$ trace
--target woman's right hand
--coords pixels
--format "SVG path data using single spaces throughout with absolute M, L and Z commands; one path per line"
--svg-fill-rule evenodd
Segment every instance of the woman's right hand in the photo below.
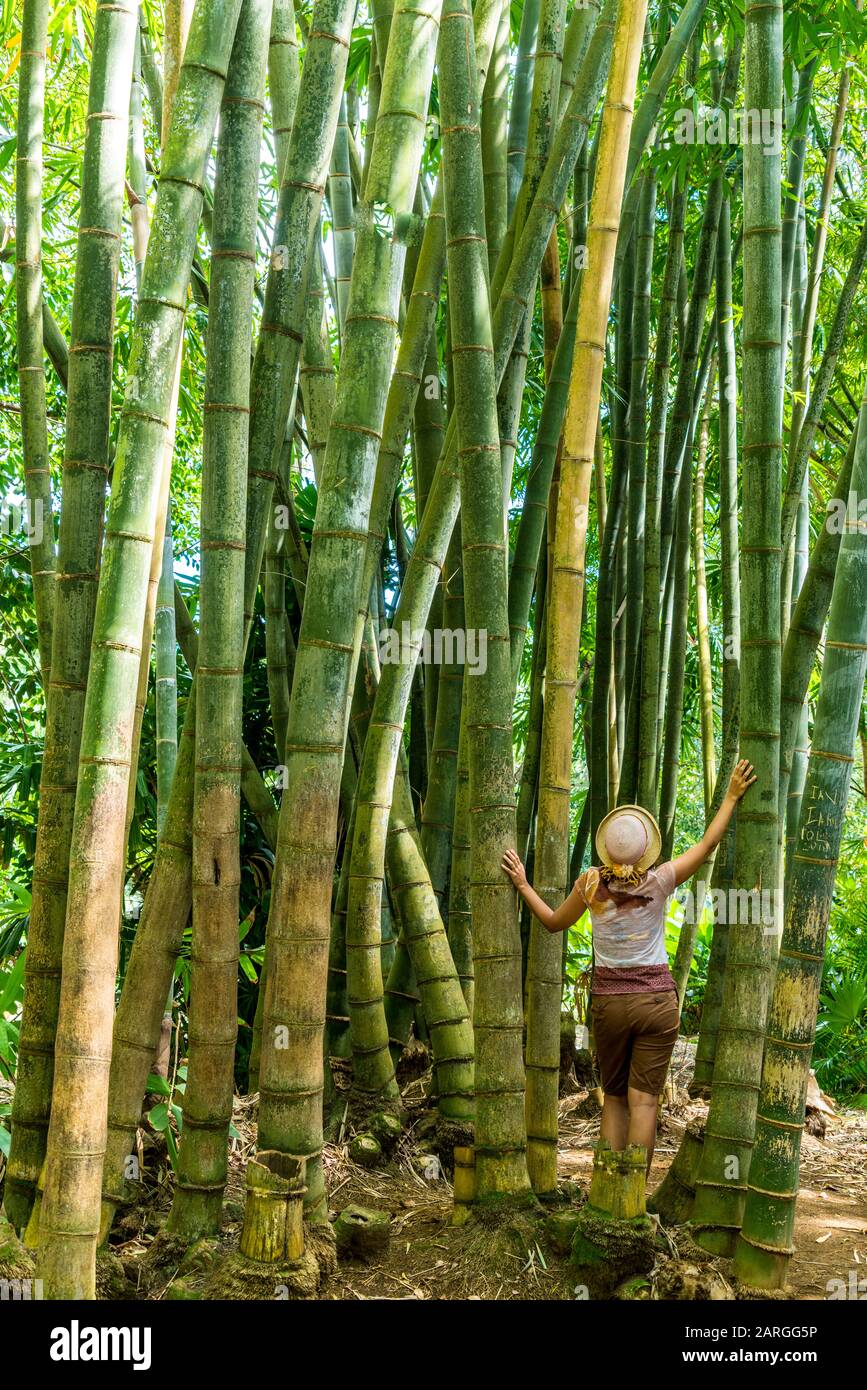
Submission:
M 515 888 L 519 890 L 527 884 L 526 872 L 522 861 L 514 850 L 509 849 L 505 852 L 500 866 L 511 880 Z

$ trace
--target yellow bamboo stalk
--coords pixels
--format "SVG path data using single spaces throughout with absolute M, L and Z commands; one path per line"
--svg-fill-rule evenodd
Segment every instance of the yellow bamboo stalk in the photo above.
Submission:
M 568 870 L 571 767 L 588 511 L 614 265 L 647 0 L 622 0 L 616 24 L 587 236 L 588 266 L 582 287 L 565 422 L 548 612 L 547 655 L 535 864 L 535 889 L 551 907 L 563 900 Z M 557 1107 L 562 944 L 535 920 L 531 928 L 527 986 L 526 1106 L 529 1174 L 535 1191 L 543 1193 L 556 1190 Z

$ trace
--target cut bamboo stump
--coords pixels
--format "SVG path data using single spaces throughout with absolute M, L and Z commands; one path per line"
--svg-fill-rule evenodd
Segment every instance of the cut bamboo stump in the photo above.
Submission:
M 365 1260 L 381 1253 L 388 1245 L 390 1238 L 390 1217 L 387 1212 L 350 1204 L 337 1217 L 332 1225 L 339 1253 L 356 1257 Z
M 306 1168 L 305 1160 L 275 1151 L 260 1151 L 255 1160 L 250 1160 L 247 1167 L 247 1195 L 246 1216 L 240 1242 L 240 1254 L 259 1263 L 271 1264 L 284 1263 L 300 1259 L 304 1251 L 303 1214 Z
M 382 1149 L 378 1140 L 371 1133 L 362 1133 L 354 1136 L 349 1145 L 349 1156 L 354 1162 L 367 1169 L 375 1168 L 382 1158 Z
M 592 1206 L 616 1219 L 626 1220 L 645 1215 L 645 1173 L 647 1157 L 646 1150 L 639 1145 L 631 1145 L 622 1151 L 613 1151 L 607 1141 L 601 1139 L 595 1151 L 589 1201 Z
M 623 1281 L 647 1272 L 654 1264 L 654 1226 L 646 1215 L 645 1196 L 646 1151 L 641 1146 L 630 1146 L 622 1151 L 613 1151 L 607 1140 L 599 1140 L 594 1157 L 593 1174 L 588 1202 L 578 1213 L 571 1248 L 571 1262 L 590 1299 L 608 1299 Z
M 392 1153 L 401 1138 L 402 1128 L 400 1121 L 397 1116 L 388 1112 L 383 1111 L 372 1114 L 369 1124 L 369 1131 L 378 1142 L 383 1153 L 387 1155 Z
M 475 1151 L 472 1146 L 455 1146 L 453 1152 L 454 1175 L 453 1186 L 453 1207 L 452 1224 L 457 1225 L 465 1223 L 470 1217 L 472 1204 L 476 1196 L 476 1180 Z

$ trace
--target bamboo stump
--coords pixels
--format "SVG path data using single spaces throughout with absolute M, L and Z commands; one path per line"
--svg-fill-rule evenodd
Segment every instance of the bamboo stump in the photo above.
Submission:
M 247 1167 L 247 1199 L 245 1220 L 240 1241 L 240 1252 L 245 1257 L 263 1264 L 285 1264 L 300 1259 L 304 1251 L 303 1214 L 302 1200 L 305 1192 L 305 1160 L 283 1154 L 278 1151 L 260 1151 L 255 1160 L 250 1160 Z
M 571 1249 L 571 1262 L 590 1299 L 608 1299 L 624 1281 L 647 1272 L 654 1264 L 654 1225 L 647 1217 L 645 1206 L 645 1176 L 646 1150 L 636 1145 L 621 1151 L 613 1151 L 606 1140 L 600 1140 L 595 1153 L 593 1174 L 588 1202 L 578 1213 Z
M 390 1217 L 387 1212 L 350 1204 L 336 1217 L 333 1228 L 339 1253 L 361 1259 L 365 1261 L 382 1253 L 388 1246 L 390 1238 Z
M 555 1210 L 546 1217 L 543 1229 L 548 1242 L 557 1253 L 562 1256 L 567 1256 L 570 1252 L 573 1240 L 580 1221 L 581 1211 L 573 1207 L 560 1210 Z
M 377 1166 L 382 1157 L 382 1150 L 379 1142 L 371 1133 L 362 1133 L 354 1136 L 349 1145 L 349 1156 L 353 1162 L 367 1169 L 371 1169 Z
M 455 1146 L 453 1152 L 454 1173 L 453 1192 L 454 1202 L 452 1220 L 453 1225 L 463 1225 L 471 1217 L 471 1208 L 476 1196 L 476 1173 L 474 1148 L 470 1146 Z
M 589 1201 L 590 1205 L 616 1219 L 628 1220 L 645 1215 L 645 1187 L 646 1149 L 637 1145 L 631 1145 L 622 1151 L 613 1151 L 606 1140 L 600 1140 L 595 1151 Z
M 369 1124 L 369 1131 L 378 1142 L 384 1155 L 390 1155 L 396 1147 L 401 1137 L 402 1127 L 399 1118 L 395 1115 L 386 1111 L 380 1111 L 371 1116 Z

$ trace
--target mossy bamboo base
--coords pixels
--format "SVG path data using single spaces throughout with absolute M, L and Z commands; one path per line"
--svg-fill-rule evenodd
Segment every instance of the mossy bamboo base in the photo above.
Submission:
M 579 1213 L 571 1249 L 571 1262 L 580 1284 L 586 1287 L 590 1299 L 607 1299 L 623 1281 L 651 1270 L 655 1257 L 654 1245 L 655 1231 L 652 1221 L 643 1215 L 624 1220 L 598 1210 L 588 1203 Z
M 795 1251 L 793 1246 L 782 1249 L 760 1244 L 753 1239 L 748 1239 L 741 1231 L 737 1246 L 734 1269 L 735 1276 L 739 1284 L 755 1289 L 778 1291 L 785 1288 L 791 1259 Z
M 647 1210 L 659 1215 L 666 1224 L 683 1224 L 691 1218 L 695 1192 L 695 1182 L 702 1151 L 704 1126 L 702 1121 L 692 1121 L 687 1127 L 677 1153 L 659 1187 L 647 1200 Z
M 21 1236 L 23 1245 L 29 1250 L 35 1250 L 39 1247 L 40 1231 L 40 1222 L 45 1176 L 45 1164 L 43 1163 L 35 1190 L 33 1203 L 30 1212 L 26 1227 Z
M 0 1213 L 0 1279 L 12 1280 L 13 1279 L 24 1280 L 32 1278 L 34 1271 L 32 1256 L 19 1239 L 11 1222 Z

